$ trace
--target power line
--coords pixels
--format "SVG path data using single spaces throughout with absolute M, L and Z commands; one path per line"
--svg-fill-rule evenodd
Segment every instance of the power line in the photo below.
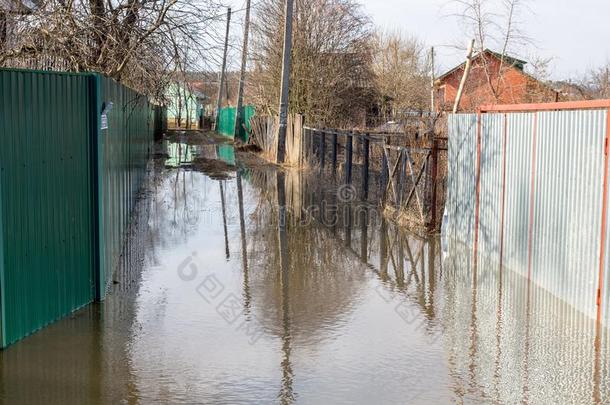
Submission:
M 223 17 L 225 17 L 229 14 L 226 12 L 219 14 L 206 18 L 206 20 L 208 20 L 217 19 Z M 233 10 L 231 12 L 233 15 L 237 13 L 242 12 L 247 10 L 247 6 L 242 8 Z M 260 1 L 254 2 L 252 3 L 251 8 L 254 8 L 261 4 L 263 0 L 258 0 Z

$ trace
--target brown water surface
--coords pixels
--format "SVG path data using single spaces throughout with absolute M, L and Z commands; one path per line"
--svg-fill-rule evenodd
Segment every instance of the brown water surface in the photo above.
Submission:
M 382 219 L 374 205 L 359 203 L 353 192 L 333 186 L 332 179 L 298 173 L 241 169 L 228 180 L 214 180 L 173 156 L 168 167 L 158 166 L 140 206 L 125 256 L 108 299 L 54 325 L 0 353 L 0 395 L 4 403 L 84 404 L 89 403 L 164 403 L 443 404 L 453 403 L 552 404 L 610 403 L 610 389 L 608 335 L 589 320 L 522 279 L 487 262 L 472 270 L 469 251 L 444 246 L 438 238 L 423 239 L 396 228 Z M 178 150 L 190 159 L 192 152 Z

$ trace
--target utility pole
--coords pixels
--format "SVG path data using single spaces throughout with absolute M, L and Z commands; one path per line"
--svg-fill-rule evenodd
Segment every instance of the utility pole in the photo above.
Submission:
M 230 26 L 231 14 L 231 8 L 229 7 L 227 11 L 227 19 L 225 40 L 223 57 L 222 66 L 220 77 L 219 88 L 218 92 L 217 105 L 215 120 L 215 129 L 218 130 L 218 126 L 222 105 L 223 85 L 224 87 L 226 65 L 228 46 Z
M 284 163 L 285 157 L 288 111 L 290 76 L 290 69 L 292 42 L 292 27 L 293 5 L 293 0 L 286 0 L 285 11 L 285 29 L 284 36 L 283 59 L 281 89 L 279 109 L 279 126 L 277 148 L 277 163 Z
M 431 80 L 431 105 L 430 110 L 431 116 L 435 111 L 435 52 L 434 47 L 431 47 L 431 76 L 430 74 Z
M 6 45 L 8 41 L 7 42 L 8 36 L 8 13 L 6 13 L 2 10 L 0 10 L 0 51 L 4 51 Z
M 244 85 L 248 51 L 248 42 L 250 19 L 251 0 L 247 0 L 246 7 L 246 11 L 244 31 L 244 37 L 242 55 L 242 60 L 239 84 L 238 95 L 235 118 L 234 136 L 238 137 L 241 132 L 243 117 L 242 118 L 243 97 Z M 245 138 L 240 140 L 245 141 Z

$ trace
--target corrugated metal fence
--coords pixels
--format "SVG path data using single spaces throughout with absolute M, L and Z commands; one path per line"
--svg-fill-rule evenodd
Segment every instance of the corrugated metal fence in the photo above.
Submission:
M 609 323 L 610 286 L 607 205 L 609 112 L 610 100 L 592 102 L 483 107 L 478 114 L 452 114 L 448 120 L 449 138 L 449 166 L 447 210 L 448 218 L 447 229 L 450 240 L 463 243 L 472 248 L 475 260 L 492 259 L 541 286 L 588 316 Z
M 146 99 L 129 89 L 99 75 L 0 69 L 0 347 L 5 347 L 98 298 L 102 299 L 114 265 L 120 253 L 120 247 L 137 190 L 143 178 L 153 139 L 153 109 Z M 101 111 L 112 103 L 112 109 L 106 109 L 104 119 Z
M 93 298 L 94 252 L 90 237 L 93 231 L 90 157 L 91 153 L 90 80 L 87 75 L 39 74 L 17 71 L 0 71 L 0 187 L 2 191 L 2 232 L 4 259 L 0 264 L 0 298 L 3 347 L 90 302 Z
M 146 173 L 146 166 L 150 156 L 154 130 L 153 125 L 154 121 L 153 110 L 146 97 L 106 77 L 97 77 L 100 83 L 99 112 L 112 106 L 107 115 L 107 129 L 103 130 L 99 139 L 98 158 L 99 181 L 98 185 L 100 225 L 99 233 L 100 263 L 100 273 L 99 296 L 103 298 L 112 273 L 118 264 L 125 234 L 137 194 Z
M 217 132 L 223 135 L 233 137 L 235 136 L 235 123 L 236 107 L 225 107 L 220 110 L 219 117 L 219 121 L 217 127 Z M 244 106 L 242 109 L 242 116 L 245 124 L 249 132 L 251 130 L 250 119 L 255 114 L 255 110 L 254 106 Z M 242 128 L 238 138 L 247 140 L 247 132 Z

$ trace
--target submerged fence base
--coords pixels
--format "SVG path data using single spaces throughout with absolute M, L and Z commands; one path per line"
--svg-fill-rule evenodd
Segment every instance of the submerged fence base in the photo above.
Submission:
M 399 221 L 409 226 L 412 231 L 427 232 L 436 232 L 440 226 L 440 209 L 444 200 L 443 188 L 438 186 L 444 177 L 439 176 L 439 155 L 445 148 L 440 147 L 438 140 L 420 141 L 420 146 L 405 146 L 406 141 L 404 136 L 400 134 L 395 135 L 351 132 L 304 127 L 303 161 L 318 170 L 321 175 L 329 174 L 331 179 L 342 184 L 352 190 L 354 195 L 363 200 L 379 203 Z
M 0 69 L 0 347 L 5 347 L 96 299 L 103 299 L 114 268 L 117 262 L 129 217 L 149 159 L 154 132 L 154 111 L 147 98 L 109 79 L 96 74 L 81 74 Z
M 608 247 L 608 141 L 610 130 L 610 100 L 592 102 L 483 107 L 478 114 L 456 114 L 449 117 L 449 166 L 447 212 L 448 216 L 447 233 L 451 239 L 464 243 L 472 249 L 475 262 L 483 258 L 496 260 L 501 268 L 508 268 L 524 276 L 587 315 L 604 323 L 609 324 L 610 287 Z

